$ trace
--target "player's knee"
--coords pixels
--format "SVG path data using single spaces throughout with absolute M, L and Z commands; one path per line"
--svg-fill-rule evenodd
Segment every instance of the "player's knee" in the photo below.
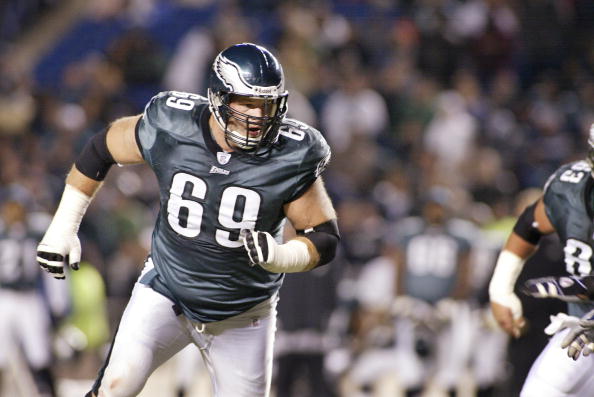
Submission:
M 117 371 L 104 378 L 99 389 L 98 397 L 132 397 L 137 395 L 142 389 L 146 381 L 146 379 L 125 374 L 133 373 L 135 372 L 123 371 Z
M 121 377 L 118 377 L 106 382 L 100 386 L 98 393 L 98 397 L 129 397 L 136 396 L 140 391 L 141 387 L 137 388 L 132 385 L 126 384 L 125 379 Z

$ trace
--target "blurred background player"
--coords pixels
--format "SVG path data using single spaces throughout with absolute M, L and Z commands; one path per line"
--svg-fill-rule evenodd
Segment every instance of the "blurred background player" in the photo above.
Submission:
M 27 380 L 33 379 L 35 392 L 42 396 L 57 396 L 52 363 L 54 359 L 52 350 L 54 330 L 67 313 L 68 307 L 68 292 L 66 283 L 60 284 L 39 269 L 35 260 L 35 246 L 49 220 L 48 215 L 43 213 L 32 213 L 32 206 L 26 207 L 22 202 L 27 199 L 21 196 L 20 199 L 10 198 L 3 200 L 0 206 L 0 311 L 2 319 L 0 326 L 0 368 L 6 380 L 17 384 L 17 395 L 26 395 Z M 16 368 L 9 365 L 15 357 L 22 357 L 25 368 Z
M 358 298 L 359 304 L 353 319 L 356 356 L 347 378 L 348 386 L 380 393 L 403 392 L 410 396 L 419 395 L 432 389 L 455 395 L 460 382 L 468 371 L 470 352 L 468 340 L 473 337 L 473 323 L 470 307 L 467 301 L 469 290 L 469 258 L 472 242 L 469 237 L 474 228 L 471 224 L 453 217 L 451 211 L 453 196 L 448 189 L 435 186 L 425 195 L 418 216 L 404 219 L 387 230 L 385 255 L 368 262 L 359 276 Z
M 451 213 L 454 197 L 453 193 L 445 188 L 436 186 L 430 188 L 424 198 L 419 218 L 410 218 L 394 226 L 398 237 L 394 240 L 398 266 L 396 308 L 401 297 L 430 305 L 433 309 L 433 334 L 425 343 L 430 351 L 426 351 L 425 376 L 419 384 L 421 390 L 430 384 L 452 395 L 456 395 L 458 384 L 468 369 L 470 353 L 468 341 L 472 334 L 472 319 L 468 301 L 469 296 L 470 258 L 474 226 L 453 217 Z M 424 348 L 417 343 L 424 343 L 417 334 L 407 338 L 404 333 L 415 328 L 405 324 L 410 321 L 404 316 L 396 322 L 396 349 L 410 349 L 412 346 L 401 346 L 399 341 L 415 341 L 414 349 Z M 415 312 L 415 307 L 404 310 Z M 409 390 L 409 395 L 414 395 L 414 390 Z

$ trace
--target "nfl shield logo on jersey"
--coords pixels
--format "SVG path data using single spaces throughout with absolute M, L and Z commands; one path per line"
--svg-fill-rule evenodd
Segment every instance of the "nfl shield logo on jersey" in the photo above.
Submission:
M 230 153 L 222 152 L 217 152 L 217 159 L 219 163 L 219 164 L 224 165 L 228 163 L 231 157 L 231 155 Z

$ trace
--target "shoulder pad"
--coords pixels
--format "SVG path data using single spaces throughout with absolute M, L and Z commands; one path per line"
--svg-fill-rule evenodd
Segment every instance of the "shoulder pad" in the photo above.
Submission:
M 330 147 L 323 136 L 320 131 L 300 121 L 293 119 L 285 118 L 280 128 L 280 135 L 279 139 L 283 139 L 288 145 L 295 145 L 306 152 L 303 159 L 302 168 L 311 168 L 314 172 L 316 177 L 322 173 L 330 161 L 331 155 Z
M 550 190 L 567 189 L 573 186 L 577 186 L 581 185 L 587 181 L 591 174 L 591 166 L 585 161 L 579 161 L 571 163 L 563 165 L 553 173 L 546 183 L 544 189 L 545 193 Z
M 156 137 L 157 132 L 161 131 L 165 131 L 179 139 L 187 138 L 195 132 L 195 110 L 208 103 L 207 99 L 199 95 L 189 93 L 173 91 L 166 91 L 156 95 L 149 101 L 144 110 L 139 126 L 139 135 L 142 146 L 146 148 L 151 147 Z
M 556 216 L 551 212 L 553 207 L 564 206 L 570 206 L 577 209 L 583 208 L 583 192 L 587 185 L 587 183 L 591 177 L 591 167 L 584 161 L 578 161 L 561 166 L 549 179 L 546 183 L 543 198 L 545 205 L 545 210 L 552 221 Z

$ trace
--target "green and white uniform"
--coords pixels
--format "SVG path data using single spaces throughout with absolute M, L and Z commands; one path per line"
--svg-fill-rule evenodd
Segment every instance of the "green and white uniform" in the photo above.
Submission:
M 593 194 L 594 180 L 591 176 L 591 168 L 584 160 L 563 165 L 553 174 L 545 186 L 544 197 L 545 210 L 563 245 L 565 266 L 568 273 L 581 276 L 592 273 L 592 254 L 594 226 L 593 220 L 594 208 L 594 198 Z M 578 397 L 591 395 L 594 388 L 594 356 L 580 357 L 576 362 L 567 356 L 567 351 L 561 348 L 561 344 L 570 329 L 565 328 L 555 333 L 532 366 L 521 391 L 520 397 L 542 396 L 561 397 Z M 570 315 L 580 317 L 594 307 L 593 303 L 568 303 L 568 311 Z
M 405 218 L 407 219 L 399 223 L 400 233 L 399 244 L 402 248 L 406 259 L 406 265 L 404 275 L 404 294 L 424 301 L 431 304 L 435 304 L 440 300 L 451 296 L 459 276 L 459 265 L 463 256 L 469 253 L 472 243 L 458 231 L 460 222 L 448 222 L 443 225 L 430 225 L 420 218 Z
M 320 132 L 296 120 L 284 119 L 277 143 L 256 155 L 236 152 L 224 153 L 212 138 L 208 124 L 210 114 L 207 100 L 199 95 L 164 91 L 149 102 L 136 128 L 137 142 L 144 158 L 156 175 L 160 189 L 160 209 L 153 233 L 150 257 L 123 315 L 111 352 L 93 388 L 96 393 L 102 384 L 111 385 L 110 394 L 117 397 L 137 395 L 154 369 L 192 342 L 198 346 L 210 373 L 214 396 L 267 396 L 270 388 L 276 315 L 277 292 L 283 280 L 283 275 L 268 272 L 259 266 L 251 266 L 239 235 L 242 228 L 270 232 L 280 244 L 285 220 L 284 205 L 300 197 L 317 178 L 329 159 L 330 150 Z
M 594 197 L 593 192 L 594 180 L 590 175 L 590 166 L 584 161 L 579 161 L 562 166 L 554 173 L 545 186 L 544 199 L 546 214 L 554 227 L 564 247 L 564 251 L 566 271 L 570 274 L 580 276 L 592 274 L 594 238 Z M 587 312 L 594 309 L 594 303 L 568 303 L 569 314 L 580 317 Z
M 160 189 L 160 210 L 153 234 L 151 255 L 156 271 L 144 277 L 142 281 L 151 284 L 154 289 L 175 301 L 190 318 L 202 322 L 217 321 L 241 313 L 273 295 L 282 283 L 283 275 L 271 273 L 258 266 L 250 267 L 248 256 L 239 237 L 240 229 L 254 229 L 271 233 L 280 244 L 285 217 L 283 206 L 299 197 L 316 179 L 330 153 L 329 147 L 318 131 L 299 122 L 288 120 L 283 124 L 278 142 L 270 151 L 259 156 L 221 152 L 211 136 L 208 126 L 209 109 L 206 99 L 200 96 L 173 92 L 164 92 L 154 97 L 147 106 L 137 128 L 138 140 L 144 158 L 156 174 Z
M 30 213 L 27 221 L 9 226 L 0 223 L 0 314 L 2 318 L 0 322 L 0 369 L 5 369 L 9 362 L 11 354 L 16 354 L 16 349 L 20 348 L 28 365 L 35 370 L 48 367 L 51 360 L 51 324 L 50 313 L 62 317 L 66 312 L 68 304 L 68 292 L 66 284 L 54 279 L 40 269 L 35 260 L 36 247 L 40 237 L 39 229 L 47 226 L 44 216 Z

